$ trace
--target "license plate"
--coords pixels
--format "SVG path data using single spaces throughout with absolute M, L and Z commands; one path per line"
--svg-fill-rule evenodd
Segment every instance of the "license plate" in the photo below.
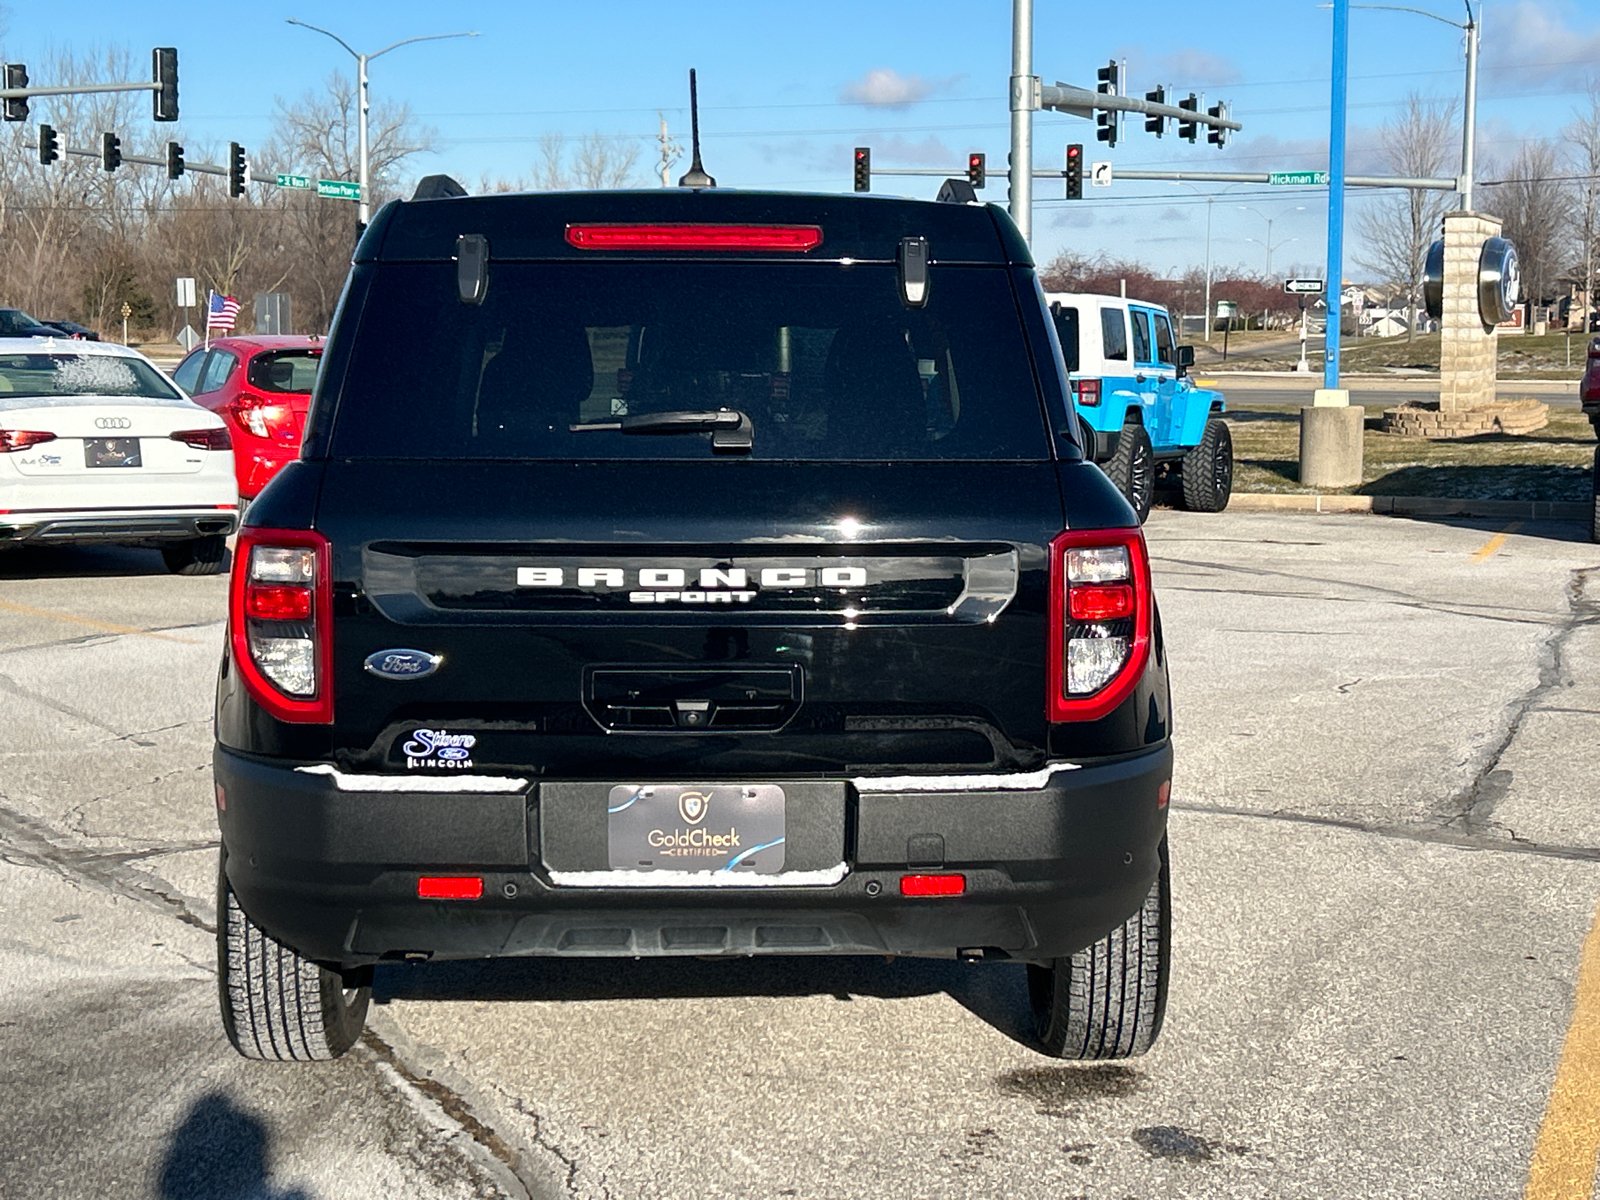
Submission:
M 142 466 L 139 438 L 108 438 L 104 439 L 86 439 L 84 443 L 86 466 L 90 468 L 111 467 L 130 467 L 137 468 Z
M 785 851 L 785 792 L 778 785 L 619 785 L 610 789 L 608 800 L 608 841 L 611 870 L 717 872 L 776 874 L 783 870 Z

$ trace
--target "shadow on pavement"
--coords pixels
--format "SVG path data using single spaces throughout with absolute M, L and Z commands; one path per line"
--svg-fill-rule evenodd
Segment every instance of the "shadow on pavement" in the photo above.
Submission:
M 1024 965 L 1017 963 L 963 964 L 945 960 L 897 959 L 890 961 L 874 957 L 797 956 L 792 958 L 520 959 L 378 966 L 372 994 L 380 1005 L 393 1000 L 561 1001 L 831 995 L 844 1002 L 855 996 L 900 999 L 943 993 L 1006 1036 L 1036 1050 Z
M 227 1096 L 214 1092 L 196 1100 L 175 1132 L 161 1167 L 158 1183 L 160 1200 L 313 1200 L 302 1190 L 279 1191 L 270 1186 L 268 1153 L 270 1133 L 261 1120 L 236 1106 Z
M 8 547 L 0 550 L 0 579 L 98 577 L 166 575 L 168 571 L 158 550 L 112 545 L 94 546 Z

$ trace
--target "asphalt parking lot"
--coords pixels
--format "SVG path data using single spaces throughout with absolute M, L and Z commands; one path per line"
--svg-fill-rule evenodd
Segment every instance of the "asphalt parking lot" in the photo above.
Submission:
M 214 824 L 209 775 L 211 690 L 221 639 L 225 580 L 168 576 L 156 552 L 99 548 L 0 555 L 0 1086 L 24 1100 L 0 1127 L 0 1195 L 314 1198 L 430 1196 L 1169 1197 L 1572 1197 L 1593 1195 L 1600 1128 L 1600 820 L 1592 795 L 1600 761 L 1600 551 L 1578 526 L 1156 511 L 1148 527 L 1173 674 L 1178 756 L 1171 817 L 1177 959 L 1164 1038 L 1148 1057 L 1120 1065 L 1064 1066 L 1031 1049 L 1020 967 L 873 960 L 580 962 L 385 968 L 371 1038 L 342 1062 L 307 1067 L 244 1063 L 227 1047 L 214 1011 Z

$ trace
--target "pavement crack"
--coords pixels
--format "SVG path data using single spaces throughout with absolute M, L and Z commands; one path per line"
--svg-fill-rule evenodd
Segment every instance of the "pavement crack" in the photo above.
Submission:
M 65 843 L 62 836 L 42 821 L 0 804 L 0 842 L 6 861 L 22 866 L 31 866 L 53 871 L 64 878 L 85 883 L 104 891 L 134 900 L 211 934 L 216 932 L 215 925 L 194 911 L 184 898 L 162 889 L 165 883 L 131 867 L 118 854 L 103 854 Z
M 1526 716 L 1542 707 L 1540 702 L 1565 686 L 1565 647 L 1576 630 L 1600 623 L 1600 602 L 1588 597 L 1589 576 L 1599 568 L 1584 568 L 1573 571 L 1567 590 L 1568 614 L 1541 644 L 1538 675 L 1532 687 L 1509 705 L 1510 717 L 1499 740 L 1486 755 L 1469 784 L 1433 811 L 1425 825 L 1460 829 L 1470 834 L 1484 833 L 1496 827 L 1492 815 L 1500 802 L 1509 794 L 1514 774 L 1499 764 L 1519 734 Z

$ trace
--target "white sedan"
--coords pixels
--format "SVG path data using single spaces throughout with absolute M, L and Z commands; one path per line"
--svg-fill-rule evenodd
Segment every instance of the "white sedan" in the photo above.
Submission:
M 0 546 L 98 542 L 159 546 L 169 570 L 186 576 L 219 573 L 226 557 L 226 539 L 238 522 L 238 498 L 230 438 L 222 419 L 191 401 L 144 356 L 120 345 L 62 339 L 0 338 Z

